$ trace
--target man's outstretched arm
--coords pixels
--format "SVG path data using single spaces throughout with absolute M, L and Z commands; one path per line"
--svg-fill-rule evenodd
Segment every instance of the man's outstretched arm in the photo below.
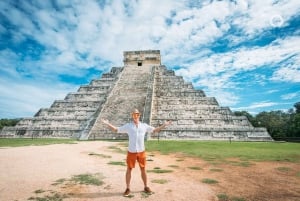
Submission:
M 171 124 L 173 122 L 171 121 L 166 121 L 165 123 L 160 126 L 155 128 L 153 131 L 153 133 L 157 132 L 161 132 L 159 131 L 165 128 Z
M 109 123 L 109 121 L 105 119 L 101 119 L 101 122 L 108 126 L 112 131 L 117 132 L 118 130 L 118 128 L 113 125 Z

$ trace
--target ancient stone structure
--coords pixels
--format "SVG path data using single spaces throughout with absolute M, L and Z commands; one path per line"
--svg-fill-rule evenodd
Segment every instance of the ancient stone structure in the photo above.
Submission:
M 173 124 L 159 133 L 146 138 L 175 139 L 223 140 L 260 141 L 271 141 L 272 139 L 265 128 L 254 128 L 245 116 L 235 116 L 228 107 L 221 107 L 214 97 L 206 97 L 205 93 L 201 90 L 195 89 L 192 84 L 184 81 L 183 77 L 175 75 L 174 70 L 169 70 L 161 63 L 160 50 L 149 50 L 145 51 L 130 51 L 124 52 L 124 67 L 113 67 L 109 73 L 104 73 L 100 79 L 92 80 L 89 85 L 81 86 L 77 92 L 68 94 L 64 100 L 56 100 L 48 109 L 40 109 L 33 118 L 27 118 L 22 120 L 14 127 L 5 127 L 0 134 L 4 136 L 51 137 L 71 137 L 79 139 L 120 139 L 127 138 L 126 134 L 119 134 L 113 133 L 105 126 L 100 121 L 101 118 L 109 119 L 111 123 L 118 126 L 131 120 L 130 112 L 134 108 L 138 108 L 142 113 L 141 121 L 157 126 L 167 120 L 172 120 Z

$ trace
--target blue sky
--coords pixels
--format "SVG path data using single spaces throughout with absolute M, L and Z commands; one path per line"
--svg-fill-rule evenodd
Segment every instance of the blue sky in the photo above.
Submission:
M 246 110 L 252 114 L 256 114 L 262 111 L 281 110 L 287 111 L 300 101 L 300 5 L 299 0 L 255 0 L 251 1 L 241 0 L 231 1 L 221 0 L 217 1 L 209 0 L 180 1 L 168 0 L 126 0 L 122 1 L 90 0 L 5 0 L 0 2 L 0 118 L 32 117 L 40 108 L 49 108 L 54 101 L 64 99 L 68 92 L 76 92 L 80 85 L 87 84 L 93 79 L 101 77 L 102 72 L 108 72 L 112 66 L 123 66 L 123 51 L 152 49 L 161 51 L 162 61 L 169 69 L 174 69 L 176 74 L 183 76 L 186 81 L 192 82 L 195 88 L 204 90 L 207 96 L 215 97 L 221 106 L 228 106 L 234 111 Z

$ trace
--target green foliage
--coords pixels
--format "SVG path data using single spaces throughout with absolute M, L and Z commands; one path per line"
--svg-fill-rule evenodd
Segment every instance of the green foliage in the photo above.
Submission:
M 298 102 L 294 104 L 295 110 L 294 109 L 290 109 L 286 112 L 278 110 L 279 111 L 261 112 L 255 116 L 253 116 L 247 112 L 245 111 L 235 111 L 234 114 L 238 116 L 246 116 L 251 123 L 254 127 L 265 127 L 273 138 L 300 138 L 300 102 Z
M 19 119 L 0 119 L 0 130 L 5 126 L 14 126 L 21 120 Z
M 277 137 L 287 137 L 289 129 L 289 124 L 291 115 L 282 111 L 273 111 L 269 112 L 263 112 L 259 113 L 256 117 L 256 120 L 260 126 L 265 127 L 266 127 L 271 136 L 276 138 Z
M 299 114 L 300 112 L 300 102 L 298 102 L 294 104 L 294 106 L 296 109 L 296 113 Z
M 256 117 L 259 122 L 261 122 L 261 126 L 263 126 L 267 128 L 271 136 L 276 138 L 277 137 L 300 137 L 300 113 L 290 113 L 292 114 L 285 113 L 281 111 L 273 111 L 269 112 L 263 112 L 257 115 Z
M 234 115 L 239 116 L 246 116 L 250 122 L 251 122 L 253 126 L 257 125 L 257 123 L 255 117 L 254 117 L 249 113 L 246 111 L 236 111 L 235 110 Z

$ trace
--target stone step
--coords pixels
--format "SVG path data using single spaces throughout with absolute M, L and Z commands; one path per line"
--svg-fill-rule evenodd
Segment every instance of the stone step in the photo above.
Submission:
M 151 139 L 187 139 L 192 140 L 190 139 L 197 140 L 216 140 L 249 141 L 269 141 L 273 139 L 269 136 L 269 135 L 265 129 L 259 129 L 255 128 L 251 129 L 239 129 L 235 128 L 229 129 L 216 129 L 212 130 L 211 128 L 204 128 L 200 129 L 196 129 L 184 130 L 186 129 L 178 130 L 165 130 L 160 133 L 152 135 L 151 134 Z
M 105 91 L 110 90 L 108 89 L 112 86 L 110 85 L 106 84 L 108 85 L 101 85 L 97 86 L 85 85 L 80 86 L 80 89 L 79 87 L 78 92 L 85 92 L 100 91 Z
M 56 127 L 65 127 L 65 126 L 70 127 L 74 126 L 79 127 L 81 126 L 83 122 L 86 122 L 87 118 L 66 119 L 58 118 L 44 119 L 46 118 L 33 118 L 29 120 L 28 119 L 24 120 L 22 120 L 15 126 L 18 127 L 22 127 L 28 125 L 31 127 L 47 127 L 51 126 Z
M 15 127 L 5 127 L 4 130 L 1 131 L 1 135 L 5 135 L 7 137 L 25 137 L 32 138 L 45 137 L 64 138 L 72 138 L 76 137 L 76 134 L 81 130 L 70 128 L 43 128 L 37 129 L 39 128 L 31 129 L 27 127 L 26 127 L 22 129 L 20 128 L 16 129 Z
M 60 100 L 56 100 L 51 106 L 51 108 L 67 108 L 80 107 L 93 108 L 97 108 L 105 101 L 88 101 L 84 100 L 80 101 L 74 101 Z
M 196 105 L 205 106 L 214 105 L 218 107 L 220 107 L 218 104 L 218 103 L 214 97 L 165 97 L 167 96 L 162 97 L 158 97 L 154 96 L 155 100 L 154 101 L 158 103 L 156 104 L 168 104 L 166 105 L 172 104 L 179 105 L 189 105 L 193 106 Z
M 96 86 L 94 87 L 101 86 L 111 86 L 114 82 L 116 79 L 117 78 L 103 78 L 99 79 L 96 79 L 91 81 L 89 85 L 90 86 Z
M 35 115 L 35 117 L 39 117 L 37 116 L 44 117 L 48 117 L 46 116 L 53 117 L 65 117 L 67 118 L 81 116 L 83 117 L 90 116 L 95 112 L 95 109 L 89 109 L 83 108 L 86 110 L 80 110 L 76 108 L 72 110 L 67 110 L 60 108 L 55 109 L 53 108 L 41 108 Z
M 83 92 L 76 92 L 70 93 L 66 96 L 64 100 L 71 101 L 105 101 L 107 94 L 107 92 L 103 92 L 105 91 L 99 93 Z

